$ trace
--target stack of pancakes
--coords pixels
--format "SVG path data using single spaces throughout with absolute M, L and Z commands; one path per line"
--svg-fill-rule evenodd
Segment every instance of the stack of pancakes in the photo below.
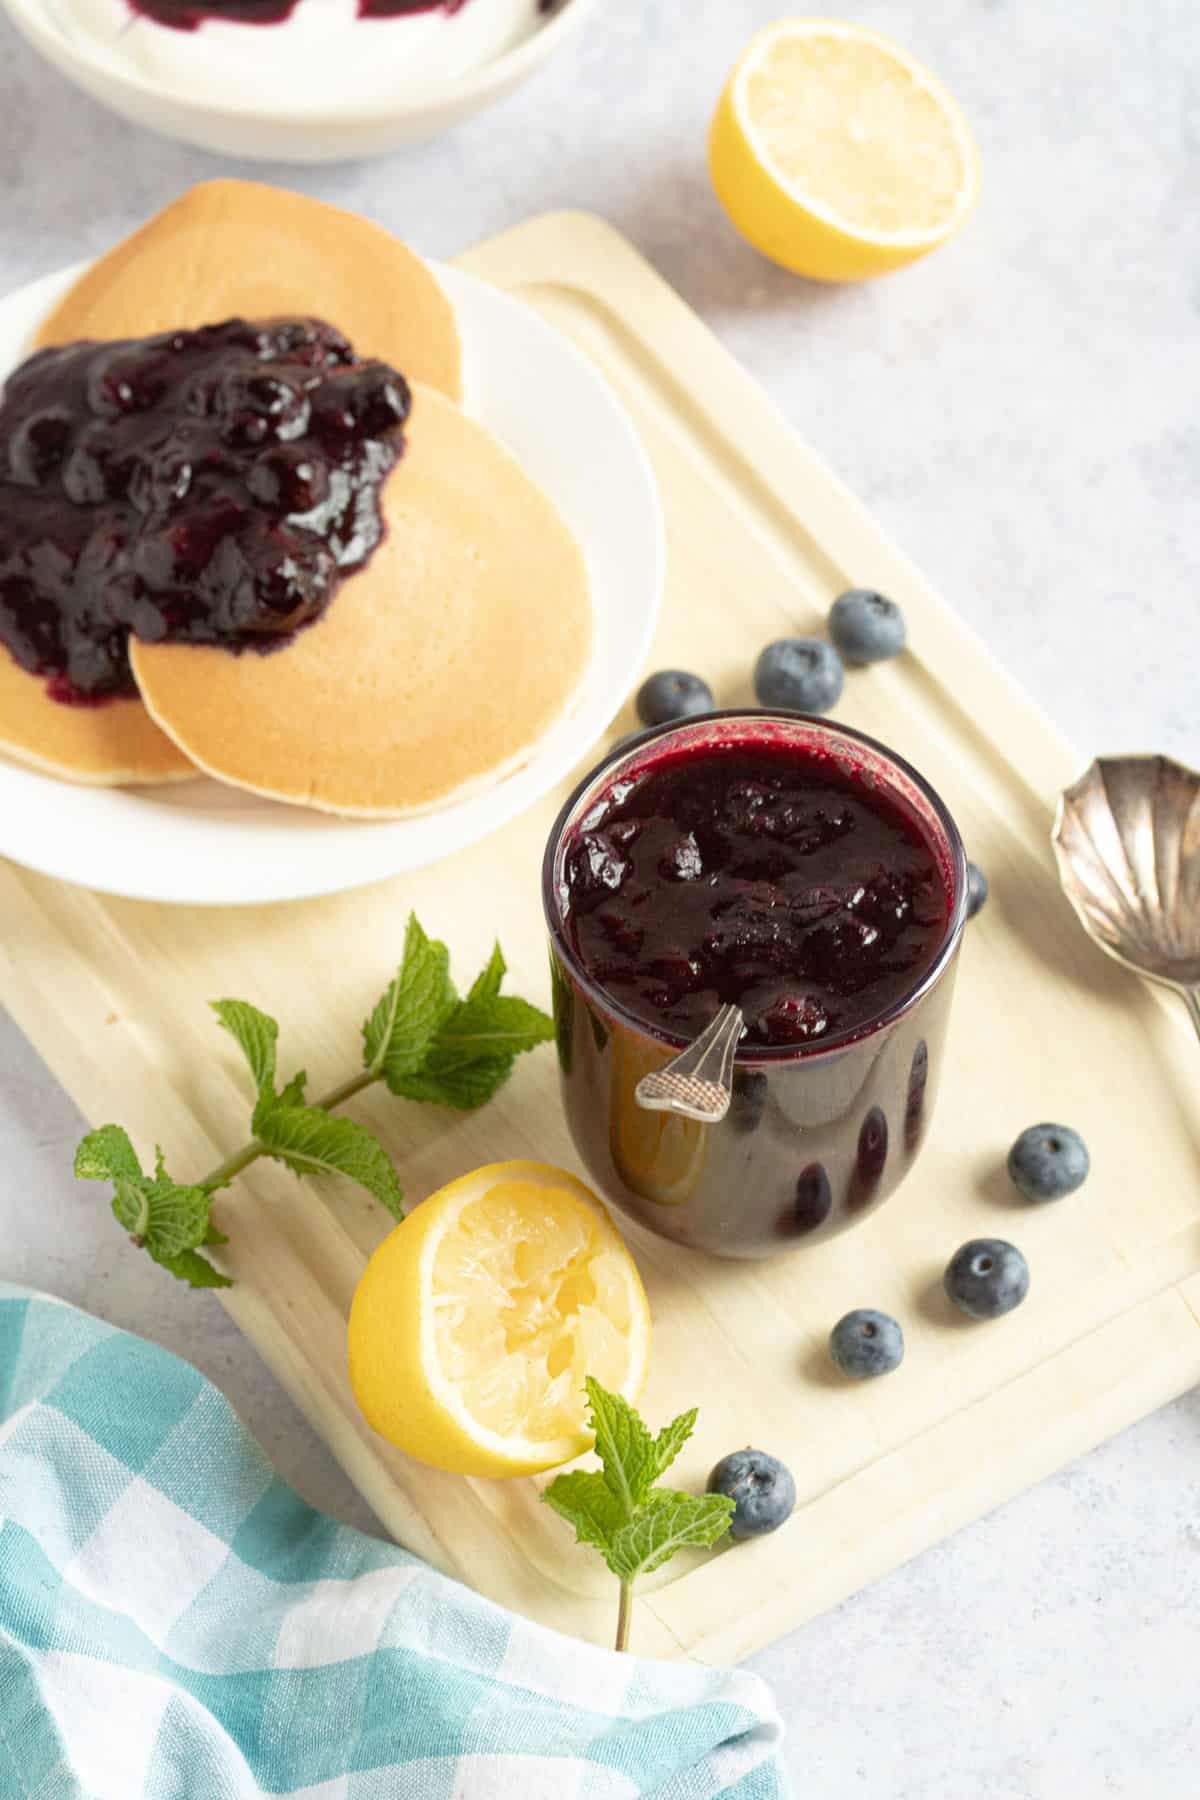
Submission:
M 382 490 L 385 539 L 365 566 L 344 580 L 325 615 L 273 655 L 235 654 L 220 647 L 131 641 L 131 661 L 140 696 L 93 706 L 62 706 L 0 647 L 0 750 L 64 778 L 104 785 L 177 781 L 201 772 L 272 798 L 346 814 L 395 817 L 426 811 L 477 792 L 524 762 L 573 702 L 586 675 L 592 647 L 592 608 L 582 551 L 555 506 L 493 435 L 461 411 L 461 347 L 452 307 L 427 265 L 378 225 L 293 193 L 235 180 L 195 188 L 89 268 L 43 323 L 36 344 L 138 337 L 241 317 L 314 316 L 340 328 L 362 358 L 380 358 L 404 373 L 414 394 L 404 453 Z

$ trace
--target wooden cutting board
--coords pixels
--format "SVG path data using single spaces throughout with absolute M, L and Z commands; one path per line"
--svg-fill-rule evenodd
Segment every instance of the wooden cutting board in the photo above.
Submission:
M 1200 1200 L 1196 1055 L 1183 1019 L 1089 946 L 1057 888 L 1048 840 L 1052 798 L 1082 765 L 684 305 L 617 234 L 588 216 L 538 218 L 463 257 L 464 266 L 519 294 L 595 358 L 627 401 L 658 469 L 670 537 L 668 595 L 652 662 L 703 671 L 724 706 L 749 701 L 749 667 L 767 639 L 820 627 L 831 597 L 850 585 L 876 585 L 903 603 L 913 650 L 893 664 L 850 675 L 838 716 L 885 739 L 924 770 L 947 798 L 992 885 L 992 902 L 969 930 L 957 990 L 949 1066 L 930 1143 L 904 1189 L 874 1217 L 841 1238 L 766 1265 L 721 1264 L 630 1232 L 655 1312 L 656 1346 L 644 1411 L 654 1424 L 699 1401 L 701 1420 L 678 1474 L 698 1486 L 718 1456 L 751 1440 L 786 1459 L 801 1495 L 795 1519 L 775 1538 L 668 1567 L 638 1608 L 636 1649 L 729 1663 L 840 1599 L 1200 1380 Z M 391 974 L 410 907 L 450 945 L 458 973 L 470 974 L 498 932 L 519 991 L 549 1002 L 537 869 L 559 794 L 486 842 L 422 873 L 336 899 L 222 913 L 120 902 L 0 865 L 0 997 L 91 1121 L 123 1120 L 146 1152 L 158 1137 L 178 1175 L 203 1172 L 244 1135 L 247 1084 L 204 1002 L 223 993 L 245 995 L 281 1018 L 284 1067 L 303 1060 L 319 1093 L 355 1065 L 359 1022 Z M 565 1631 L 610 1642 L 614 1609 L 611 1579 L 540 1500 L 537 1482 L 480 1483 L 417 1468 L 372 1435 L 354 1409 L 345 1375 L 344 1320 L 357 1275 L 388 1222 L 348 1183 L 320 1189 L 257 1166 L 219 1206 L 230 1236 L 228 1309 L 399 1541 L 499 1601 Z M 474 1117 L 399 1103 L 375 1091 L 354 1104 L 392 1152 L 413 1199 L 483 1161 L 527 1155 L 578 1166 L 559 1110 L 553 1053 L 527 1057 L 497 1101 Z M 955 1317 L 940 1294 L 940 1271 L 956 1246 L 978 1233 L 1014 1237 L 1032 1263 L 1032 1295 L 1018 1314 L 984 1326 Z M 1055 1207 L 1021 1206 L 1002 1173 L 1005 1150 L 1019 1128 L 1047 1116 L 1076 1125 L 1090 1142 L 1094 1173 L 1082 1193 Z M 855 1305 L 882 1306 L 902 1319 L 909 1347 L 904 1367 L 888 1380 L 856 1387 L 836 1376 L 823 1349 L 831 1323 Z

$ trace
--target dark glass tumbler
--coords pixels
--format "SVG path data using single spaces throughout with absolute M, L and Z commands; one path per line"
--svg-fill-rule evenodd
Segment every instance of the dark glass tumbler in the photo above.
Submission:
M 614 1204 L 663 1237 L 725 1257 L 759 1258 L 830 1236 L 884 1202 L 908 1174 L 926 1135 L 940 1075 L 956 961 L 966 914 L 966 860 L 960 835 L 943 801 L 918 772 L 879 742 L 843 726 L 793 713 L 723 712 L 661 727 L 615 749 L 575 788 L 551 830 L 543 867 L 543 898 L 549 932 L 558 1054 L 564 1106 L 577 1148 L 595 1184 Z M 911 988 L 879 1015 L 829 1039 L 779 1047 L 743 1046 L 736 1055 L 731 1108 L 723 1121 L 712 1125 L 640 1107 L 634 1092 L 642 1076 L 672 1060 L 687 1041 L 634 1015 L 591 978 L 573 950 L 564 917 L 564 852 L 595 801 L 620 777 L 651 765 L 666 750 L 696 752 L 725 740 L 752 744 L 756 738 L 833 760 L 855 784 L 880 791 L 915 821 L 943 869 L 949 900 L 944 936 Z

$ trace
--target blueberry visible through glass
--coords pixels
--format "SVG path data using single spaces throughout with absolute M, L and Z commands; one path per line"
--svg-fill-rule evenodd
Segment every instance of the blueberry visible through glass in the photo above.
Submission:
M 915 1047 L 910 1067 L 906 1099 L 905 1122 L 905 1142 L 910 1152 L 915 1149 L 920 1137 L 924 1120 L 929 1067 L 928 1047 L 923 1039 Z
M 756 1131 L 762 1123 L 769 1097 L 769 1083 L 765 1073 L 749 1070 L 736 1070 L 733 1078 L 729 1120 L 733 1130 L 746 1134 Z
M 828 758 L 753 740 L 665 751 L 628 775 L 617 775 L 565 844 L 561 869 L 564 920 L 569 940 L 591 978 L 635 1015 L 687 1038 L 696 1035 L 724 1003 L 738 1003 L 746 1018 L 745 1045 L 793 1048 L 821 1043 L 871 1021 L 905 996 L 937 954 L 948 924 L 947 882 L 933 849 L 897 801 L 857 780 Z
M 852 1212 L 869 1204 L 876 1194 L 886 1166 L 889 1144 L 889 1130 L 887 1117 L 881 1107 L 874 1105 L 867 1111 L 859 1131 L 854 1170 L 852 1174 L 847 1204 Z
M 411 399 L 403 378 L 382 362 L 359 360 L 342 334 L 314 319 L 281 319 L 258 325 L 235 319 L 197 330 L 39 351 L 9 378 L 0 401 L 0 643 L 60 701 L 85 703 L 134 692 L 126 640 L 214 643 L 233 649 L 276 647 L 326 610 L 344 574 L 363 566 L 383 536 L 380 489 L 399 456 Z
M 816 1162 L 805 1166 L 797 1180 L 794 1205 L 790 1224 L 797 1233 L 806 1234 L 816 1230 L 828 1219 L 833 1207 L 832 1188 L 828 1174 L 823 1164 Z

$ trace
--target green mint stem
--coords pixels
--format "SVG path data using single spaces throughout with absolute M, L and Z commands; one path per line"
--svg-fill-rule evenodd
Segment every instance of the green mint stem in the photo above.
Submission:
M 212 1190 L 223 1187 L 267 1152 L 256 1137 L 223 1162 L 201 1181 L 201 1187 Z M 347 1100 L 381 1079 L 381 1074 L 361 1070 L 311 1104 L 322 1110 L 331 1111 Z
M 204 1189 L 214 1189 L 224 1187 L 238 1174 L 263 1154 L 262 1148 L 256 1139 L 252 1141 L 227 1159 L 202 1180 L 200 1184 Z
M 633 1602 L 633 1584 L 631 1580 L 622 1579 L 619 1586 L 619 1605 L 615 1649 L 619 1652 L 628 1652 Z
M 361 1070 L 333 1089 L 326 1096 L 312 1103 L 322 1110 L 332 1110 L 382 1078 L 382 1071 Z

